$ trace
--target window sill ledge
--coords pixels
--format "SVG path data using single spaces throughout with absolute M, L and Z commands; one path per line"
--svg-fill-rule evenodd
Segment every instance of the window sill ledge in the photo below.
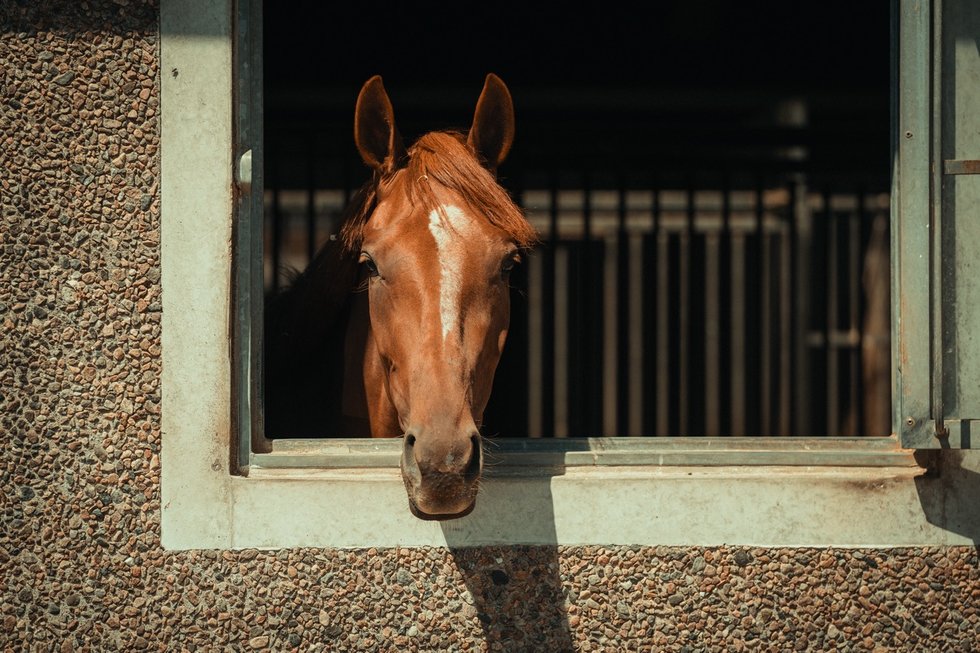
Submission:
M 484 473 L 488 478 L 518 475 L 554 475 L 570 468 L 597 467 L 866 467 L 918 468 L 912 451 L 901 449 L 894 437 L 823 437 L 819 438 L 747 437 L 621 437 L 615 438 L 511 439 L 485 440 L 486 464 Z M 285 471 L 362 469 L 398 469 L 401 448 L 401 439 L 287 439 L 273 441 L 270 453 L 253 453 L 247 475 L 278 475 Z

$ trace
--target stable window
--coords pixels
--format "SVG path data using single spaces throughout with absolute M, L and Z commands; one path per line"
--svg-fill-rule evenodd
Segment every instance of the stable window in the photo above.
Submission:
M 523 315 L 519 307 L 508 351 L 515 356 L 498 370 L 498 385 L 532 389 L 493 418 L 526 437 L 497 439 L 492 449 L 497 460 L 480 495 L 482 514 L 440 526 L 416 521 L 408 514 L 398 473 L 399 441 L 278 439 L 262 432 L 261 297 L 288 256 L 309 257 L 355 184 L 317 183 L 318 170 L 355 179 L 350 140 L 299 139 L 312 158 L 277 157 L 299 169 L 270 166 L 272 150 L 292 145 L 263 131 L 261 4 L 213 1 L 202 8 L 177 0 L 162 3 L 163 70 L 164 358 L 164 542 L 168 546 L 388 545 L 398 543 L 699 543 L 753 541 L 764 543 L 862 543 L 873 528 L 878 541 L 911 542 L 903 525 L 842 488 L 856 480 L 910 478 L 922 472 L 893 435 L 886 412 L 896 421 L 905 447 L 968 446 L 976 390 L 956 380 L 973 378 L 965 306 L 976 288 L 961 270 L 971 242 L 954 209 L 976 199 L 968 130 L 961 125 L 974 88 L 954 82 L 977 64 L 949 31 L 931 30 L 929 7 L 896 2 L 893 146 L 899 164 L 891 190 L 873 177 L 840 193 L 830 176 L 819 178 L 805 167 L 815 137 L 804 129 L 817 109 L 793 98 L 729 98 L 755 120 L 742 149 L 766 144 L 760 169 L 731 168 L 671 177 L 655 167 L 631 176 L 609 167 L 550 169 L 525 161 L 514 172 L 515 192 L 545 240 L 522 270 Z M 888 304 L 853 281 L 882 276 L 880 243 L 890 231 L 895 367 L 881 357 Z M 638 91 L 631 100 L 637 122 L 689 112 L 685 98 L 665 104 Z M 826 533 L 815 510 L 849 500 L 855 518 Z M 741 510 L 770 511 L 767 521 L 732 517 L 733 482 Z M 971 15 L 946 3 L 944 24 L 970 25 Z M 871 403 L 861 394 L 893 374 L 897 381 Z M 691 493 L 719 519 L 693 519 Z M 346 147 L 348 152 L 321 166 L 310 162 Z M 691 154 L 690 171 L 706 160 L 708 147 Z M 895 511 L 911 497 L 895 486 Z M 732 139 L 738 127 L 730 125 L 711 136 Z M 695 132 L 676 129 L 676 148 Z M 868 423 L 885 424 L 878 437 L 869 436 Z M 341 119 L 350 125 L 353 93 Z M 538 151 L 537 161 L 556 157 L 555 151 Z M 409 100 L 425 110 L 426 97 Z M 467 108 L 451 118 L 466 122 Z
M 810 63 L 799 48 L 784 52 L 802 83 L 776 79 L 786 65 L 756 73 L 747 54 L 706 76 L 704 61 L 672 73 L 656 54 L 683 45 L 687 29 L 648 27 L 643 44 L 621 44 L 622 55 L 603 45 L 598 25 L 588 57 L 599 56 L 598 72 L 568 54 L 577 78 L 548 79 L 563 68 L 542 61 L 540 76 L 517 77 L 518 135 L 513 155 L 501 167 L 502 180 L 542 236 L 542 243 L 513 276 L 512 326 L 485 420 L 487 433 L 498 437 L 743 436 L 888 436 L 892 430 L 888 246 L 887 9 L 862 15 L 865 25 L 876 19 L 876 30 L 864 37 L 878 49 L 858 71 L 838 70 L 837 88 L 822 70 L 833 62 Z M 262 275 L 265 293 L 280 290 L 338 230 L 345 203 L 370 172 L 357 156 L 351 137 L 357 72 L 323 68 L 317 55 L 368 73 L 370 65 L 344 59 L 345 40 L 332 47 L 297 33 L 300 15 L 311 25 L 356 19 L 332 9 L 266 6 L 264 48 L 254 50 L 239 87 L 265 139 L 249 149 L 262 152 L 263 189 L 252 188 L 241 214 L 252 216 L 249 237 L 263 231 Z M 428 128 L 458 125 L 468 120 L 480 77 L 445 88 L 447 73 L 416 73 L 404 86 L 392 86 L 396 120 L 408 143 Z M 398 49 L 398 35 L 439 27 L 428 17 L 378 29 L 378 38 Z M 508 44 L 535 53 L 557 50 L 564 37 L 559 29 Z M 291 434 L 266 432 L 240 452 L 243 466 L 254 452 L 267 452 Z M 362 53 L 361 58 L 406 77 L 409 66 Z M 252 370 L 251 403 L 261 405 L 262 364 Z M 819 26 L 833 26 L 833 11 L 827 7 L 807 14 Z M 617 23 L 624 8 L 612 6 L 599 22 Z M 790 40 L 770 36 L 765 48 L 786 48 Z M 253 89 L 266 66 L 263 102 Z M 731 11 L 719 7 L 708 31 Z M 530 18 L 517 9 L 507 21 L 519 23 Z M 737 23 L 731 31 L 740 39 L 750 24 Z M 646 58 L 628 54 L 643 47 L 652 50 Z M 494 57 L 505 66 L 511 61 L 503 51 Z

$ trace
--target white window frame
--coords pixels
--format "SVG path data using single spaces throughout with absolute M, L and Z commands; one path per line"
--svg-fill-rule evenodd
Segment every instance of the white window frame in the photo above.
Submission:
M 924 511 L 921 479 L 925 470 L 894 436 L 851 438 L 613 438 L 499 441 L 472 515 L 447 522 L 420 521 L 410 514 L 397 462 L 401 443 L 395 440 L 276 441 L 266 453 L 250 453 L 244 466 L 232 452 L 243 413 L 235 398 L 236 334 L 235 291 L 236 205 L 249 171 L 240 169 L 240 144 L 235 142 L 233 0 L 161 0 L 161 245 L 163 300 L 162 449 L 162 543 L 166 549 L 318 547 L 455 546 L 525 544 L 839 546 L 903 546 L 972 543 L 967 529 L 951 530 Z M 929 502 L 945 502 L 947 479 L 927 489 Z

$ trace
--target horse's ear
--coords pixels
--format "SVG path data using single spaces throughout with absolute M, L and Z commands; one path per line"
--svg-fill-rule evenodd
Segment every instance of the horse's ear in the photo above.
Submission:
M 391 172 L 404 155 L 404 147 L 394 121 L 393 107 L 383 85 L 381 77 L 377 75 L 369 79 L 363 86 L 356 101 L 354 128 L 356 145 L 364 162 L 377 171 L 384 173 Z
M 468 144 L 485 162 L 488 168 L 494 170 L 506 157 L 513 143 L 515 128 L 513 102 L 508 88 L 497 75 L 490 73 L 486 78 L 484 87 L 477 103 L 473 123 L 468 136 Z

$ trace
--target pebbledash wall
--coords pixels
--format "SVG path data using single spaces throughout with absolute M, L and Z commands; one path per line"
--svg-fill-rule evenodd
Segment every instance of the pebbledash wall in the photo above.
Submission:
M 919 497 L 918 513 L 879 540 L 897 545 L 788 547 L 751 544 L 657 544 L 682 541 L 684 536 L 617 545 L 555 543 L 535 545 L 231 549 L 164 547 L 161 535 L 161 325 L 164 307 L 161 279 L 161 74 L 158 4 L 136 0 L 18 2 L 0 0 L 0 418 L 2 483 L 0 537 L 0 640 L 5 651 L 217 650 L 538 651 L 726 651 L 763 650 L 976 651 L 980 637 L 976 461 L 965 454 L 941 454 L 936 475 L 913 473 L 883 481 L 844 479 L 854 497 L 878 496 L 885 515 L 896 496 Z M 828 530 L 869 516 L 844 502 L 818 516 Z M 317 520 L 317 512 L 294 505 L 295 520 Z M 906 546 L 894 535 L 905 526 L 911 533 Z

